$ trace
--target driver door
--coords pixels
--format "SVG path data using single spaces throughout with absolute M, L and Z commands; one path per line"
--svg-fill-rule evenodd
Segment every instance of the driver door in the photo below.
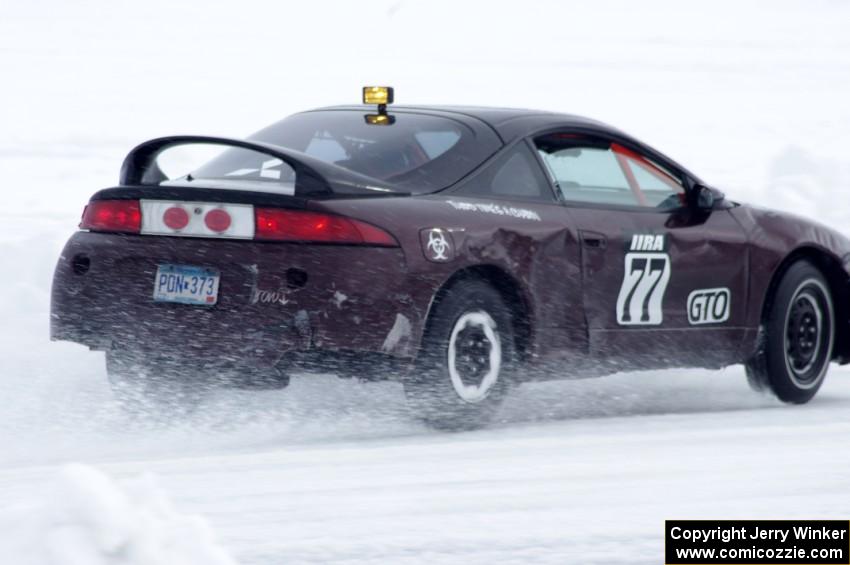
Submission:
M 648 368 L 695 365 L 712 366 L 735 362 L 744 331 L 747 266 L 743 251 L 746 240 L 743 230 L 723 206 L 707 211 L 690 206 L 681 175 L 612 140 L 564 133 L 545 136 L 534 141 L 579 232 L 582 279 L 582 296 L 591 353 L 596 357 L 632 368 L 638 366 Z

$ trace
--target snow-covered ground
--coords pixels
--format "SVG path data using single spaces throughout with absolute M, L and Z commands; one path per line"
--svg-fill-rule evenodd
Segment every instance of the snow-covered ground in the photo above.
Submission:
M 85 495 L 126 504 L 116 521 L 149 515 L 138 489 L 120 495 L 140 474 L 153 473 L 159 486 L 146 492 L 172 499 L 157 525 L 197 514 L 198 551 L 216 550 L 203 524 L 208 522 L 224 549 L 241 564 L 312 562 L 361 563 L 659 563 L 664 518 L 846 518 L 850 502 L 850 371 L 836 368 L 813 404 L 793 408 L 748 392 L 741 369 L 622 375 L 599 380 L 531 385 L 519 389 L 489 430 L 458 434 L 432 433 L 407 418 L 396 384 L 362 385 L 323 376 L 297 377 L 288 391 L 221 394 L 202 415 L 172 428 L 147 428 L 126 420 L 111 406 L 101 357 L 78 346 L 47 341 L 49 283 L 55 260 L 91 192 L 114 183 L 125 151 L 141 140 L 174 132 L 242 136 L 290 112 L 319 105 L 357 102 L 362 84 L 392 83 L 398 102 L 482 104 L 544 108 L 584 114 L 618 125 L 676 158 L 733 197 L 807 214 L 850 234 L 850 4 L 834 0 L 751 2 L 616 1 L 519 3 L 434 1 L 211 3 L 198 0 L 80 2 L 5 0 L 0 6 L 0 178 L 3 184 L 0 231 L 0 546 L 51 535 L 43 513 L 70 512 L 89 518 L 92 506 L 60 504 L 53 499 Z M 62 468 L 68 461 L 93 465 L 112 480 L 86 467 Z
M 149 474 L 126 482 L 121 486 L 101 472 L 89 466 L 77 463 L 64 466 L 50 487 L 31 497 L 30 502 L 8 505 L 0 516 L 0 522 L 4 535 L 0 540 L 0 552 L 5 562 L 20 565 L 60 564 L 65 565 L 235 565 L 235 561 L 218 545 L 207 521 L 203 517 L 180 515 Z

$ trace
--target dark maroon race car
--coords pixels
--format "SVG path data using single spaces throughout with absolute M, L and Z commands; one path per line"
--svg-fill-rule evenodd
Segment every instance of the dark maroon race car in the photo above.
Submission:
M 74 341 L 105 353 L 110 381 L 122 402 L 192 402 L 213 383 L 285 387 L 289 373 L 307 368 L 367 379 L 399 378 L 416 413 L 435 426 L 473 426 L 487 419 L 512 384 L 532 379 L 567 378 L 629 370 L 745 364 L 751 385 L 792 403 L 804 403 L 816 395 L 831 361 L 849 361 L 848 295 L 850 240 L 814 222 L 733 202 L 671 159 L 617 129 L 580 117 L 539 111 L 464 107 L 392 107 L 392 90 L 367 87 L 363 100 L 379 106 L 332 107 L 295 114 L 244 140 L 189 136 L 155 139 L 135 147 L 123 163 L 119 186 L 95 192 L 57 265 L 52 292 L 52 339 Z M 174 147 L 217 145 L 219 154 L 189 174 L 167 175 L 161 162 Z

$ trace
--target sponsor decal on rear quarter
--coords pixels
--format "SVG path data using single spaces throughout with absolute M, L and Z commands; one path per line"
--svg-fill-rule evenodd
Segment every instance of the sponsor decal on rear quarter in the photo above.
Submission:
M 461 202 L 450 200 L 446 202 L 456 210 L 480 212 L 501 216 L 507 216 L 535 221 L 541 221 L 539 214 L 532 210 L 493 203 L 481 203 Z

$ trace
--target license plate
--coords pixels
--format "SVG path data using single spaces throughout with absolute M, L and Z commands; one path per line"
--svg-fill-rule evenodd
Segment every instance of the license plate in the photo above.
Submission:
M 159 265 L 154 282 L 154 290 L 153 297 L 154 301 L 210 306 L 216 304 L 217 300 L 220 276 L 218 272 L 214 270 L 200 267 L 176 265 Z

